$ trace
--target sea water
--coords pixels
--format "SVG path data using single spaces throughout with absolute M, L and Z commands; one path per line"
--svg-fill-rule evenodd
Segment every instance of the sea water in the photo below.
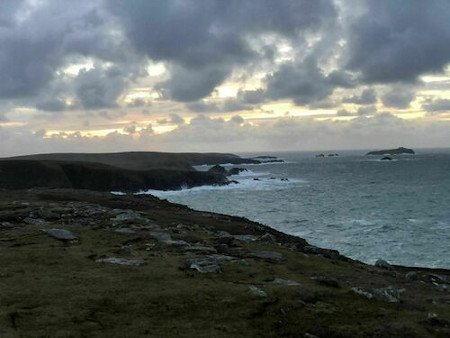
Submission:
M 338 157 L 315 157 L 315 153 L 283 153 L 269 154 L 284 159 L 286 163 L 274 163 L 259 165 L 239 165 L 249 170 L 231 178 L 239 183 L 221 187 L 208 186 L 169 192 L 153 191 L 148 192 L 170 201 L 187 205 L 194 209 L 241 216 L 270 226 L 278 230 L 304 238 L 313 245 L 339 250 L 343 255 L 372 264 L 380 257 L 391 263 L 405 265 L 450 268 L 450 151 L 438 150 L 423 150 L 414 155 L 394 156 L 392 161 L 382 161 L 380 156 L 365 156 L 363 152 L 340 152 Z M 244 154 L 249 157 L 258 154 Z M 197 169 L 207 170 L 206 166 Z

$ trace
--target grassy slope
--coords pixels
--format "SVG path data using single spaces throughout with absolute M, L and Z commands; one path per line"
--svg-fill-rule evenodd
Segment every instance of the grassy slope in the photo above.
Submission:
M 450 330 L 441 325 L 434 326 L 427 322 L 428 313 L 436 313 L 441 318 L 450 318 L 449 293 L 437 290 L 430 282 L 405 280 L 405 270 L 387 271 L 355 262 L 327 258 L 302 252 L 305 242 L 241 218 L 198 212 L 149 197 L 116 197 L 106 194 L 78 191 L 48 191 L 10 192 L 0 191 L 0 216 L 14 209 L 36 206 L 48 209 L 76 201 L 113 208 L 144 210 L 146 217 L 182 239 L 211 245 L 212 235 L 216 230 L 224 230 L 234 234 L 257 234 L 272 233 L 281 244 L 243 243 L 242 248 L 272 250 L 283 254 L 287 260 L 279 264 L 248 258 L 225 264 L 221 273 L 203 274 L 183 271 L 178 269 L 189 255 L 175 248 L 159 245 L 145 231 L 134 234 L 120 234 L 109 230 L 109 218 L 93 217 L 91 226 L 81 225 L 88 220 L 75 217 L 69 222 L 58 219 L 45 226 L 23 225 L 0 231 L 0 252 L 2 264 L 0 278 L 1 299 L 0 306 L 0 337 L 86 336 L 131 337 L 149 336 L 160 337 L 184 336 L 188 337 L 278 337 L 282 336 L 301 337 L 308 333 L 323 337 L 406 337 L 449 336 Z M 386 287 L 405 288 L 400 304 L 365 299 L 350 292 L 350 287 Z M 117 251 L 123 244 L 132 245 L 135 257 L 144 258 L 146 265 L 138 267 L 117 266 L 95 263 L 91 257 L 117 255 Z M 48 237 L 40 231 L 42 227 L 63 227 L 71 230 L 82 238 L 79 245 L 67 245 Z M 291 287 L 276 285 L 267 282 L 268 277 L 280 277 L 298 281 L 301 286 Z M 327 276 L 338 280 L 342 288 L 332 288 L 319 284 L 310 277 Z M 268 293 L 266 298 L 257 298 L 248 291 L 248 284 L 257 285 Z M 180 232 L 179 224 L 195 230 Z M 415 269 L 421 274 L 430 271 Z M 147 244 L 155 244 L 149 251 Z M 449 271 L 439 271 L 448 276 Z

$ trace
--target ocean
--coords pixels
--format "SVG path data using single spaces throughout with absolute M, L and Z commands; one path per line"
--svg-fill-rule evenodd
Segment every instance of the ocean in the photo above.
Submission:
M 364 151 L 339 151 L 339 156 L 318 158 L 311 152 L 270 153 L 286 162 L 257 165 L 239 165 L 249 170 L 231 178 L 240 183 L 222 187 L 200 187 L 178 191 L 147 191 L 150 193 L 173 202 L 187 205 L 194 209 L 241 216 L 270 226 L 278 230 L 304 238 L 313 245 L 339 250 L 341 254 L 371 264 L 380 257 L 393 264 L 446 268 L 450 268 L 450 150 L 419 150 L 416 154 L 395 156 L 393 161 L 380 161 L 381 156 L 366 156 Z M 262 154 L 242 154 L 250 157 Z M 205 165 L 198 170 L 207 170 Z

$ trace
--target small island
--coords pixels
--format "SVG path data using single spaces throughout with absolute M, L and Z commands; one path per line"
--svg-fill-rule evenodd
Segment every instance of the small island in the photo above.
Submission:
M 415 154 L 414 150 L 402 147 L 398 147 L 400 148 L 393 149 L 381 150 L 375 151 L 371 151 L 366 154 L 367 155 L 391 155 L 410 154 Z

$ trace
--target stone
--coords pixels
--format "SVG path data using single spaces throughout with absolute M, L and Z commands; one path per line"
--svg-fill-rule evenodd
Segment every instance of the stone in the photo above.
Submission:
M 201 273 L 217 273 L 221 271 L 220 264 L 219 266 L 219 261 L 217 258 L 213 257 L 205 256 L 207 257 L 195 257 L 187 260 L 187 267 L 190 269 L 195 270 Z
M 354 287 L 350 290 L 360 296 L 364 297 L 368 299 L 372 299 L 389 302 L 393 303 L 397 303 L 400 301 L 399 298 L 400 290 L 396 290 L 391 287 L 383 288 L 371 288 L 367 289 Z
M 382 259 L 379 259 L 375 262 L 375 266 L 383 269 L 392 270 L 393 268 L 393 266 L 386 261 Z
M 327 249 L 320 248 L 315 246 L 308 245 L 303 248 L 304 252 L 314 254 L 323 256 L 323 257 L 335 259 L 339 257 L 340 255 L 338 251 L 337 250 Z
M 263 290 L 254 285 L 249 285 L 248 287 L 251 294 L 254 296 L 258 297 L 263 298 L 267 297 L 267 293 Z
M 418 274 L 414 271 L 409 271 L 411 272 L 406 273 L 405 278 L 410 281 L 414 281 L 418 279 Z
M 52 229 L 44 230 L 49 236 L 62 241 L 73 241 L 78 240 L 78 237 L 76 236 L 71 232 L 67 230 L 63 229 L 60 229 L 54 228 Z
M 115 264 L 119 265 L 134 266 L 139 266 L 144 265 L 144 261 L 141 259 L 130 259 L 115 257 L 109 257 L 105 258 L 101 258 L 96 260 L 96 262 L 101 263 Z
M 34 218 L 28 217 L 23 220 L 24 223 L 32 225 L 43 225 L 47 223 L 44 219 L 38 218 Z
M 244 242 L 253 242 L 259 239 L 257 237 L 253 235 L 249 235 L 243 234 L 245 235 L 234 235 L 233 237 L 237 240 Z
M 256 252 L 251 252 L 248 257 L 255 258 L 263 259 L 265 260 L 272 263 L 280 263 L 284 258 L 282 254 L 274 251 L 254 251 Z
M 216 235 L 215 242 L 218 244 L 232 245 L 234 240 L 234 236 L 224 231 L 218 231 Z
M 267 233 L 259 237 L 259 241 L 261 241 L 267 243 L 276 243 L 276 237 L 274 235 Z
M 120 229 L 116 229 L 115 232 L 125 234 L 134 234 L 137 232 L 133 229 L 129 228 L 118 228 Z
M 292 280 L 277 277 L 270 281 L 270 283 L 279 285 L 288 286 L 300 286 L 300 283 L 297 282 Z

